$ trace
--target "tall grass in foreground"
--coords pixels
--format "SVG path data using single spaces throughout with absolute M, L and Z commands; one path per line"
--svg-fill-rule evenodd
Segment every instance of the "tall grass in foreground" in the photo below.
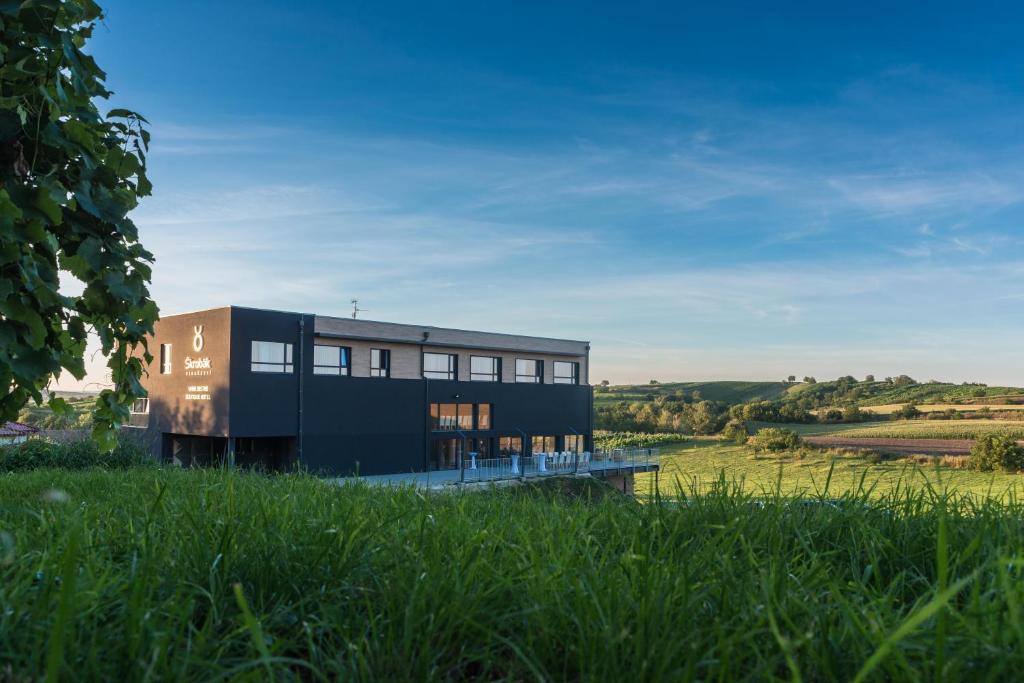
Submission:
M 847 680 L 859 674 L 874 680 L 1010 678 L 1024 665 L 1024 507 L 904 487 L 869 502 L 858 494 L 801 498 L 747 493 L 723 481 L 708 494 L 643 506 L 593 485 L 552 492 L 555 482 L 483 493 L 427 495 L 416 491 L 333 485 L 308 477 L 147 468 L 120 472 L 46 470 L 0 477 L 0 678 L 209 680 L 227 678 L 426 680 L 430 679 L 585 680 Z

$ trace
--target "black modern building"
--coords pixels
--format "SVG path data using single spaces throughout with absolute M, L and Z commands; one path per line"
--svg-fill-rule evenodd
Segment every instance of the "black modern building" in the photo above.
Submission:
M 149 398 L 136 401 L 131 425 L 145 430 L 155 454 L 184 465 L 228 462 L 284 469 L 298 465 L 323 474 L 377 474 L 459 468 L 464 453 L 475 452 L 480 459 L 545 452 L 592 450 L 593 396 L 589 381 L 589 343 L 585 342 L 369 321 L 232 306 L 166 317 L 159 321 L 149 347 L 155 359 L 144 382 Z

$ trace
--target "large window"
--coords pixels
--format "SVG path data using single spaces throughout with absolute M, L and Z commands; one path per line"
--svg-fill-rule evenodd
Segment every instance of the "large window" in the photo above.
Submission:
M 499 453 L 500 457 L 509 457 L 512 455 L 522 455 L 522 437 L 499 437 Z
M 293 345 L 285 343 L 261 341 L 252 341 L 251 368 L 252 372 L 277 373 L 292 373 L 294 369 L 293 360 Z
M 370 377 L 390 377 L 390 358 L 391 354 L 389 350 L 381 349 L 371 349 Z
M 585 436 L 581 435 L 573 434 L 571 435 L 565 435 L 564 438 L 565 450 L 577 453 L 582 453 L 585 449 Z
M 171 374 L 172 367 L 171 358 L 172 345 L 170 343 L 160 344 L 160 374 Z
M 350 375 L 351 348 L 345 347 L 322 345 L 314 345 L 314 360 L 313 373 L 321 375 Z
M 555 452 L 555 436 L 532 436 L 532 454 Z
M 471 356 L 470 363 L 470 381 L 500 382 L 501 368 L 500 358 L 496 357 L 478 356 Z
M 469 403 L 431 403 L 430 407 L 431 429 L 435 431 L 447 431 L 485 429 L 491 429 L 492 413 L 491 404 L 482 404 L 476 405 Z M 477 413 L 477 420 L 473 419 Z
M 516 366 L 515 381 L 518 383 L 542 383 L 543 371 L 543 361 L 528 359 L 520 359 L 516 358 Z
M 553 364 L 553 382 L 557 384 L 579 384 L 579 362 L 555 361 Z
M 477 404 L 477 429 L 482 430 L 488 430 L 493 428 L 492 425 L 493 418 L 492 413 L 492 404 Z
M 452 380 L 456 379 L 457 367 L 457 356 L 454 354 L 448 354 L 425 352 L 423 354 L 423 378 Z

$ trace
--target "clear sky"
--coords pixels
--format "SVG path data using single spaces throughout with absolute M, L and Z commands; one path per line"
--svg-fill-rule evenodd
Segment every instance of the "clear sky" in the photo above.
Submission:
M 151 175 L 156 191 L 134 214 L 145 243 L 157 256 L 152 291 L 165 314 L 230 304 L 345 315 L 354 297 L 373 319 L 592 340 L 594 380 L 628 381 L 910 374 L 914 377 L 1024 384 L 1024 91 L 1024 12 L 1018 3 L 727 3 L 331 2 L 150 2 L 107 0 L 107 19 L 90 45 L 121 105 L 138 110 L 152 121 Z

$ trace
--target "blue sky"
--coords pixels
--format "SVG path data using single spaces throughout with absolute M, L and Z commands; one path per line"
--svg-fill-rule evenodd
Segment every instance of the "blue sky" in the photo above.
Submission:
M 91 46 L 120 105 L 138 110 L 152 121 L 151 175 L 156 191 L 134 214 L 145 243 L 157 256 L 152 292 L 166 314 L 230 303 L 345 315 L 356 297 L 370 318 L 592 340 L 594 380 L 778 379 L 790 374 L 829 378 L 851 373 L 1024 384 L 1021 306 L 1024 302 L 1024 79 L 1024 10 L 1007 5 L 921 3 L 777 4 L 525 3 L 111 2 Z

